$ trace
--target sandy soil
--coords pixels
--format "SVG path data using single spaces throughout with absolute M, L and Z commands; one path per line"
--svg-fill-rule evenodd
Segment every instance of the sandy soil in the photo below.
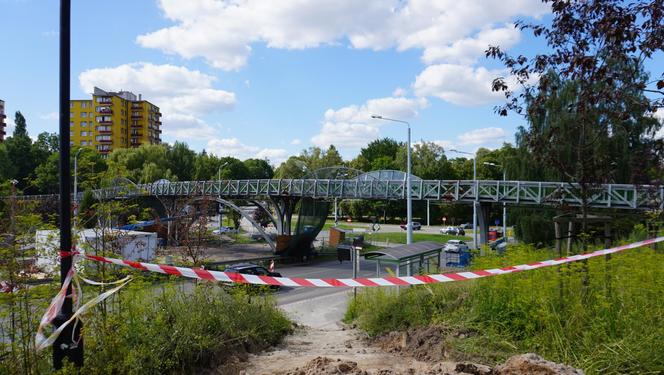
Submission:
M 279 374 L 336 373 L 349 373 L 385 374 L 423 374 L 432 371 L 432 364 L 388 353 L 379 348 L 367 345 L 358 332 L 353 329 L 347 329 L 339 324 L 335 327 L 322 328 L 298 327 L 295 333 L 287 338 L 280 346 L 271 351 L 249 357 L 248 365 L 244 370 L 244 374 Z M 443 362 L 435 365 L 436 369 L 440 371 L 430 373 L 454 373 L 455 363 L 449 362 Z M 310 363 L 320 357 L 328 357 L 332 363 L 325 372 L 322 367 L 315 367 Z M 349 366 L 347 372 L 335 363 L 343 363 L 354 362 L 359 370 L 355 370 Z
M 329 358 L 333 363 L 329 364 L 330 373 L 383 374 L 425 374 L 432 368 L 432 364 L 389 353 L 376 346 L 370 346 L 358 330 L 347 328 L 341 321 L 348 302 L 348 291 L 341 291 L 337 293 L 288 304 L 280 306 L 299 325 L 293 334 L 285 338 L 284 342 L 272 350 L 255 355 L 250 355 L 243 373 L 247 375 L 260 374 L 324 374 L 329 372 L 319 367 L 321 360 L 315 360 L 319 357 Z M 442 371 L 432 373 L 454 373 L 455 363 L 442 362 L 435 365 Z M 340 371 L 335 364 L 340 363 L 355 362 L 360 370 L 356 371 L 351 368 L 348 372 Z

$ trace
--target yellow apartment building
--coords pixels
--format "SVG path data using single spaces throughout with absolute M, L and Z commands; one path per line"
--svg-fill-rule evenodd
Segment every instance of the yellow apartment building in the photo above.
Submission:
M 161 113 L 157 106 L 128 91 L 108 92 L 96 87 L 92 95 L 92 100 L 70 100 L 70 136 L 72 145 L 92 147 L 102 154 L 106 155 L 116 149 L 121 148 L 138 147 L 143 144 L 159 144 L 161 140 Z

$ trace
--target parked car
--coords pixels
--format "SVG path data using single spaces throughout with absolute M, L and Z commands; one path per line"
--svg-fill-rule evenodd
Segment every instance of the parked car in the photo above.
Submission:
M 465 235 L 465 231 L 464 229 L 460 227 L 455 227 L 449 226 L 440 229 L 440 233 L 443 234 L 450 235 L 461 236 Z
M 459 226 L 459 227 L 465 229 L 473 229 L 473 224 L 471 223 L 464 223 Z
M 282 277 L 281 273 L 275 272 L 271 272 L 265 268 L 265 267 L 250 263 L 241 263 L 226 267 L 225 272 L 230 272 L 244 274 L 261 276 Z M 279 286 L 270 286 L 271 289 L 279 289 Z
M 227 227 L 223 226 L 219 228 L 212 231 L 212 232 L 214 235 L 218 235 L 226 233 L 237 233 L 237 231 L 236 229 L 232 227 Z
M 415 230 L 421 230 L 421 223 L 417 222 L 412 222 L 412 229 Z M 406 229 L 406 223 L 400 225 L 401 229 L 407 230 Z
M 443 249 L 443 251 L 448 252 L 469 252 L 469 248 L 465 241 L 461 240 L 449 240 L 445 245 Z

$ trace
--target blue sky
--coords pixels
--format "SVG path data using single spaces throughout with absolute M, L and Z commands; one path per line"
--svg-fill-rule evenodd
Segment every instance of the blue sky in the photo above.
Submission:
M 266 157 L 276 164 L 308 147 L 335 145 L 346 159 L 354 157 L 362 146 L 381 136 L 405 139 L 405 130 L 398 125 L 370 119 L 371 113 L 410 121 L 414 140 L 433 141 L 445 147 L 471 151 L 481 147 L 497 147 L 504 141 L 512 142 L 515 129 L 524 122 L 516 116 L 497 117 L 492 108 L 502 100 L 489 91 L 490 80 L 501 73 L 501 66 L 482 57 L 488 42 L 509 47 L 510 52 L 532 53 L 543 48 L 542 43 L 510 26 L 517 19 L 548 19 L 547 11 L 538 0 L 467 1 L 385 0 L 318 0 L 314 1 L 200 0 L 88 1 L 74 0 L 72 19 L 72 98 L 87 98 L 94 84 L 108 90 L 131 90 L 162 108 L 165 141 L 186 141 L 193 149 L 242 158 Z M 16 109 L 25 113 L 31 135 L 57 131 L 58 0 L 0 0 L 3 30 L 0 34 L 0 99 L 4 99 L 10 119 Z M 660 55 L 646 67 L 661 67 L 662 59 Z

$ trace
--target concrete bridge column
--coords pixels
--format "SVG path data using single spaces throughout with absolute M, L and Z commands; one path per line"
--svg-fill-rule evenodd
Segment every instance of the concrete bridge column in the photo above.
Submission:
M 479 230 L 480 237 L 479 241 L 480 245 L 488 245 L 488 233 L 490 222 L 491 202 L 480 202 L 478 212 L 477 210 L 478 222 L 478 226 L 477 230 Z

